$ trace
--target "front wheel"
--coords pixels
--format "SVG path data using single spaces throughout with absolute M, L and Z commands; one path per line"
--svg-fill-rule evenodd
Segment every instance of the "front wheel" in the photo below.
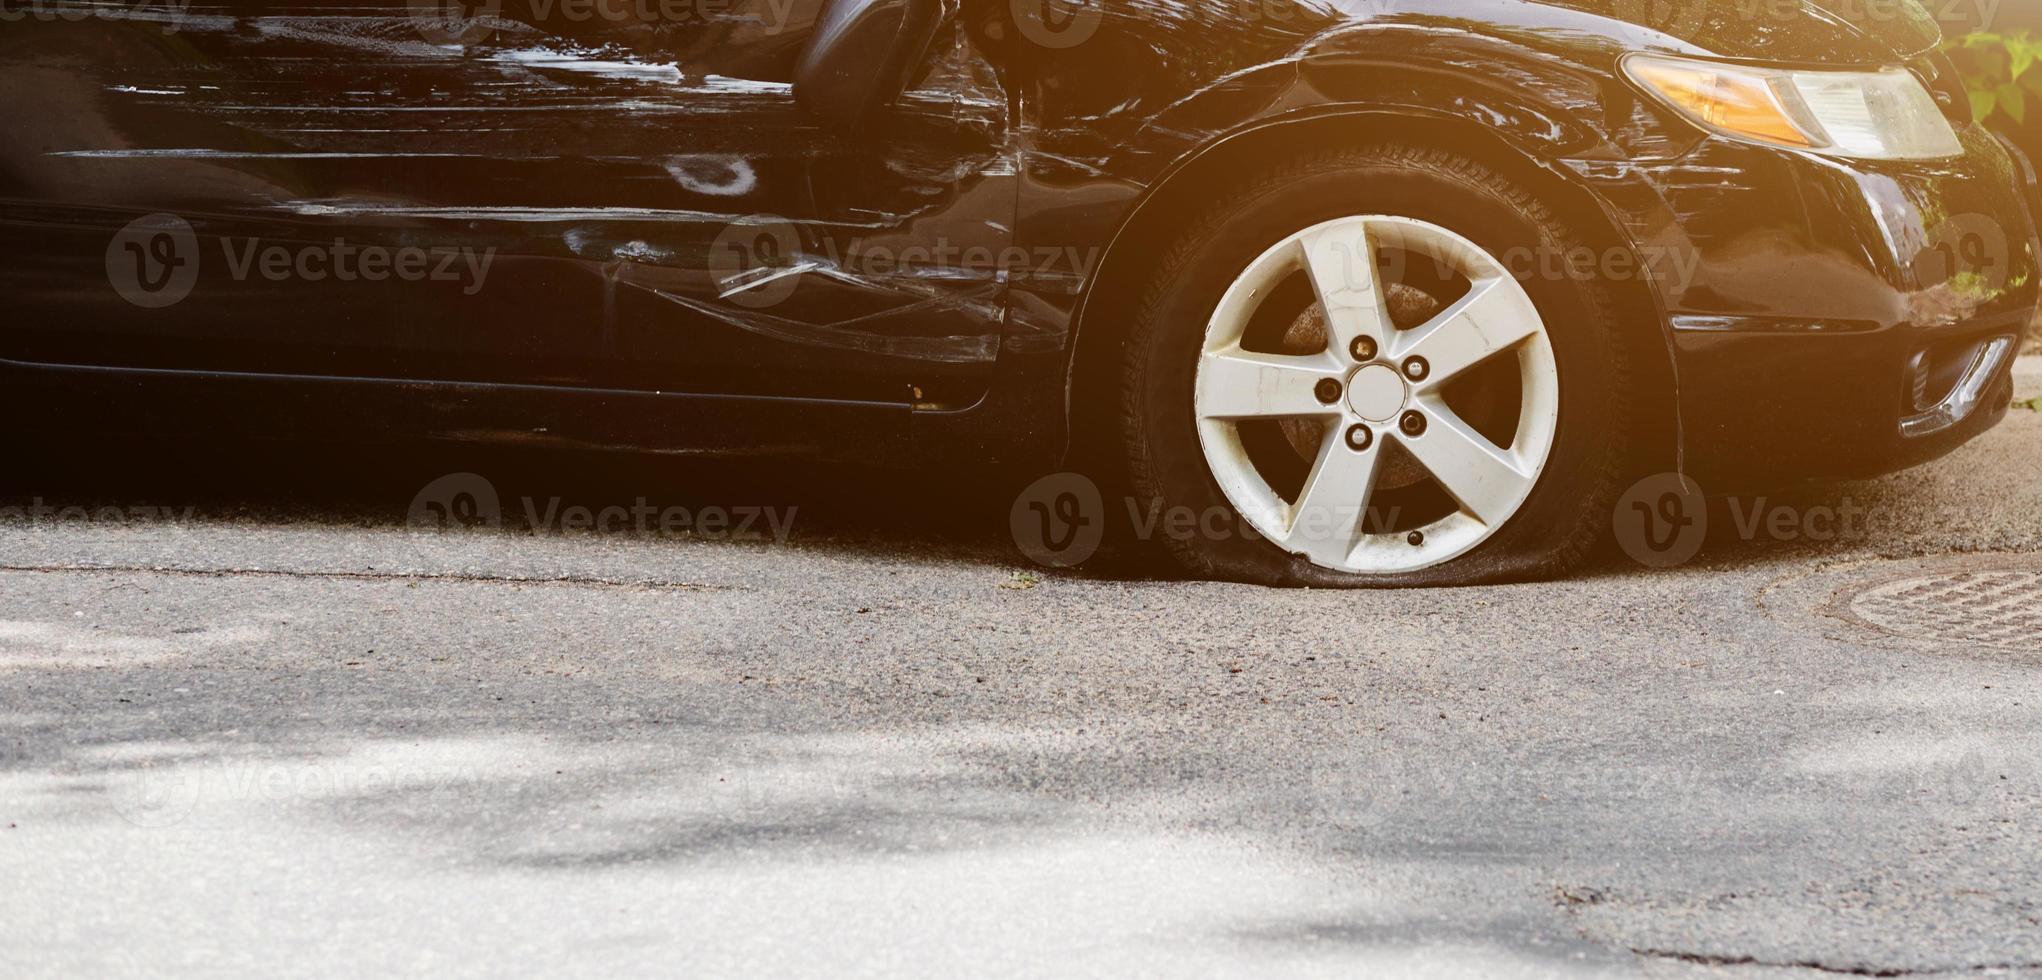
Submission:
M 1623 475 L 1630 445 L 1628 377 L 1606 284 L 1546 259 L 1580 254 L 1584 245 L 1529 192 L 1472 159 L 1441 151 L 1379 147 L 1336 152 L 1264 173 L 1185 232 L 1160 264 L 1125 349 L 1121 383 L 1128 485 L 1154 511 L 1225 512 L 1229 522 L 1196 521 L 1207 533 L 1156 540 L 1192 573 L 1284 585 L 1434 585 L 1556 574 L 1575 564 L 1593 546 Z

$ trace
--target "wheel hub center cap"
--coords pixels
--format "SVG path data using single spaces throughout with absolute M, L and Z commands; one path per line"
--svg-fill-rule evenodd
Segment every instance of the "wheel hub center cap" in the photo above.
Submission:
M 1391 367 L 1377 364 L 1362 367 L 1349 380 L 1347 397 L 1350 408 L 1363 419 L 1378 422 L 1386 422 L 1397 417 L 1405 405 L 1407 389 L 1403 378 Z

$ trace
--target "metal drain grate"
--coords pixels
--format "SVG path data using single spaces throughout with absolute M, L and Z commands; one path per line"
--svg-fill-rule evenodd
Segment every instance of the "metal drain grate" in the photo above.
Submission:
M 1948 643 L 1967 643 L 2042 652 L 2042 570 L 2003 569 L 1953 573 L 1888 582 L 1860 593 L 1847 605 L 1851 616 L 1882 631 L 1909 638 Z

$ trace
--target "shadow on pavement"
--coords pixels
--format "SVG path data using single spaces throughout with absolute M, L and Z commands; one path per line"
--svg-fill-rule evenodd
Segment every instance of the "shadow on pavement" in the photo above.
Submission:
M 658 526 L 677 513 L 684 524 L 704 511 L 753 516 L 742 533 L 760 540 L 783 530 L 798 545 L 846 554 L 884 554 L 1024 567 L 1029 561 L 1015 543 L 1009 519 L 1017 497 L 1040 472 L 987 468 L 897 470 L 799 460 L 646 456 L 547 449 L 452 446 L 293 445 L 270 442 L 146 442 L 131 439 L 77 444 L 36 443 L 14 449 L 0 476 L 0 507 L 162 508 L 214 522 L 380 527 L 406 525 L 427 488 L 456 474 L 477 474 L 499 498 L 505 528 L 574 534 L 574 512 L 641 511 L 639 534 L 685 540 L 700 534 Z M 2026 550 L 2042 544 L 2042 519 L 2011 512 L 2034 504 L 2002 493 L 1996 457 L 2019 453 L 2024 437 L 2003 431 L 1992 435 L 1987 466 L 1947 461 L 1879 480 L 1810 485 L 1778 492 L 1711 498 L 1703 546 L 1685 563 L 1704 569 L 1796 564 L 1842 557 L 1906 557 L 1947 551 Z M 1072 574 L 1090 579 L 1141 580 L 1172 577 L 1167 566 L 1110 541 L 1105 551 Z M 1611 540 L 1578 574 L 1594 578 L 1638 575 L 1645 569 Z M 709 537 L 739 533 L 712 526 Z

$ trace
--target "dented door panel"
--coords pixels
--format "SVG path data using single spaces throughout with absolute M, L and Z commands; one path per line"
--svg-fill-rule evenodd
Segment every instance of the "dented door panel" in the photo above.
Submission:
M 1012 222 L 1011 168 L 1003 165 L 1004 98 L 984 94 L 991 74 L 956 37 L 914 92 L 863 133 L 831 135 L 795 105 L 786 78 L 816 12 L 816 0 L 757 0 L 672 20 L 608 20 L 583 5 L 533 0 L 455 20 L 423 18 L 413 5 L 235 4 L 138 17 L 11 21 L 0 27 L 0 72 L 8 116 L 31 121 L 4 141 L 6 285 L 29 302 L 0 338 L 5 357 L 48 363 L 793 395 L 902 398 L 913 382 L 969 387 L 992 366 L 1002 319 L 1002 281 L 931 274 L 921 265 L 842 259 L 941 226 L 959 248 L 1001 249 Z M 165 214 L 191 226 L 198 279 L 175 304 L 139 308 L 110 284 L 105 253 L 130 220 Z M 826 259 L 769 308 L 728 301 L 728 280 L 753 270 L 716 253 L 733 228 L 765 221 L 793 228 L 798 250 Z M 358 267 L 365 256 L 423 260 L 425 273 Z

